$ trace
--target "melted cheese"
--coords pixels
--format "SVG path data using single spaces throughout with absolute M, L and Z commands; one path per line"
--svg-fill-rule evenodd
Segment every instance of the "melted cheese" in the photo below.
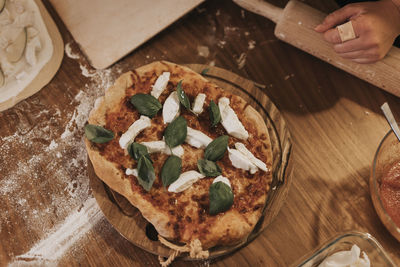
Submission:
M 119 143 L 121 147 L 121 148 L 126 149 L 130 143 L 134 142 L 135 137 L 142 131 L 147 128 L 151 126 L 151 120 L 146 116 L 142 116 L 138 119 L 140 120 L 135 121 L 128 129 L 120 138 Z
M 169 186 L 168 191 L 171 192 L 178 193 L 183 191 L 189 188 L 189 187 L 200 179 L 206 177 L 199 172 L 192 170 L 182 173 L 176 181 Z
M 237 142 L 236 144 L 235 142 L 235 148 L 239 151 L 247 158 L 256 166 L 260 169 L 266 172 L 268 171 L 268 169 L 265 163 L 257 158 L 247 149 L 243 143 L 241 143 Z
M 221 117 L 221 123 L 225 129 L 228 133 L 229 134 L 239 139 L 246 140 L 247 140 L 249 134 L 240 121 L 237 115 L 234 111 L 229 105 L 230 102 L 228 98 L 224 97 L 219 98 L 218 106 L 220 111 Z
M 208 136 L 200 131 L 187 127 L 187 136 L 185 140 L 185 142 L 194 147 L 199 148 L 206 148 L 208 144 L 212 142 L 212 139 Z
M 136 169 L 127 168 L 125 174 L 128 175 L 132 175 L 136 177 L 138 177 L 138 170 Z
M 166 145 L 165 141 L 162 140 L 158 141 L 142 142 L 141 144 L 147 147 L 148 153 L 161 153 L 165 154 L 170 155 L 172 154 L 176 156 L 181 157 L 184 155 L 184 150 L 182 146 L 180 145 L 173 148 L 172 147 L 172 152 L 171 149 Z
M 180 102 L 176 91 L 173 91 L 168 97 L 165 101 L 164 103 L 162 112 L 164 123 L 169 123 L 179 116 L 180 112 Z
M 222 182 L 226 184 L 231 188 L 231 185 L 229 179 L 228 179 L 225 177 L 221 175 L 220 175 L 214 179 L 213 182 L 214 183 L 218 182 Z
M 256 165 L 255 165 L 245 156 L 239 151 L 235 149 L 232 149 L 228 148 L 228 154 L 229 158 L 231 161 L 232 165 L 236 168 L 242 169 L 246 171 L 250 171 L 251 175 L 252 174 L 256 173 L 258 169 Z
M 206 97 L 206 95 L 202 93 L 199 93 L 196 97 L 194 101 L 193 107 L 192 111 L 196 114 L 198 115 L 202 113 L 203 111 L 203 107 Z
M 159 97 L 165 89 L 167 85 L 170 78 L 170 73 L 168 72 L 163 72 L 157 79 L 155 83 L 152 87 L 151 95 L 158 99 Z

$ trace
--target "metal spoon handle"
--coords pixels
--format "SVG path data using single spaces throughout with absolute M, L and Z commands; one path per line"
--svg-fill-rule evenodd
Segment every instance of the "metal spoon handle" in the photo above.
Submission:
M 398 139 L 400 142 L 400 129 L 395 119 L 387 102 L 385 102 L 381 107 L 382 110 L 388 122 Z

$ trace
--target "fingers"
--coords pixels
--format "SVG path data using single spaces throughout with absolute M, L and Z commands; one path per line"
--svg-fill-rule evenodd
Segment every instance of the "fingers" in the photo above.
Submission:
M 375 59 L 379 57 L 375 50 L 373 49 L 369 49 L 365 50 L 360 50 L 348 52 L 340 53 L 337 54 L 343 58 L 350 59 L 360 59 L 362 58 Z
M 352 61 L 357 63 L 364 64 L 369 64 L 377 62 L 379 59 L 363 58 L 359 58 L 357 59 L 353 59 Z
M 325 32 L 324 35 L 324 39 L 329 42 L 334 44 L 335 51 L 337 49 L 339 50 L 336 52 L 345 52 L 355 50 L 354 47 L 358 49 L 364 49 L 364 44 L 360 39 L 356 37 L 355 39 L 344 42 L 342 42 L 338 29 L 334 28 L 336 29 L 331 29 Z M 358 36 L 357 32 L 359 32 L 358 28 L 359 28 L 356 21 L 352 21 L 352 25 L 354 25 L 353 29 L 356 36 Z
M 329 42 L 335 44 L 337 44 L 342 43 L 338 30 L 335 28 L 329 30 L 324 33 L 324 39 Z
M 355 4 L 351 5 L 351 4 L 335 11 L 327 16 L 322 23 L 315 27 L 315 31 L 322 33 L 336 26 L 343 23 L 352 17 L 358 14 L 359 10 Z
M 333 47 L 334 51 L 338 53 L 345 53 L 360 50 L 365 50 L 370 48 L 373 47 L 366 42 L 365 42 L 364 38 L 355 38 L 357 39 L 350 40 L 343 43 L 340 42 L 335 44 Z

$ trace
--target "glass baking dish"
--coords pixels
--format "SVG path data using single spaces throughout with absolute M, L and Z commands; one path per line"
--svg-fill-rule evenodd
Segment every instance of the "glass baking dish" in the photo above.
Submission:
M 350 250 L 353 245 L 357 245 L 361 250 L 361 252 L 365 252 L 370 260 L 371 266 L 396 266 L 389 256 L 383 248 L 375 238 L 371 234 L 353 231 L 352 231 L 350 232 L 346 232 L 334 237 L 311 252 L 303 257 L 296 263 L 291 266 L 294 267 L 296 266 L 301 267 L 311 267 L 318 266 L 324 259 L 333 254 L 340 251 Z

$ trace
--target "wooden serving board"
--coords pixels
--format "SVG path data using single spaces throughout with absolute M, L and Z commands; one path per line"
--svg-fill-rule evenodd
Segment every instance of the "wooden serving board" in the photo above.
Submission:
M 258 235 L 269 225 L 278 213 L 284 202 L 292 179 L 292 167 L 290 159 L 292 148 L 291 136 L 284 120 L 282 116 L 270 99 L 252 82 L 224 69 L 196 64 L 186 65 L 200 74 L 204 69 L 209 69 L 204 76 L 224 89 L 242 97 L 260 113 L 264 119 L 268 129 L 272 145 L 273 161 L 273 180 L 264 210 L 263 215 L 253 231 L 248 237 L 246 241 L 231 247 L 215 247 L 210 250 L 210 258 L 215 258 L 230 253 L 252 241 Z M 93 167 L 88 158 L 88 170 L 91 188 L 94 196 L 107 219 L 119 233 L 132 243 L 141 248 L 154 254 L 166 257 L 171 253 L 170 249 L 163 246 L 160 242 L 151 240 L 146 230 L 150 225 L 142 216 L 139 210 L 132 206 L 124 197 L 113 191 L 96 176 Z M 192 259 L 183 253 L 183 259 L 188 260 Z
M 150 1 L 146 0 L 137 0 L 133 1 L 129 0 L 87 0 L 83 1 L 75 0 L 71 1 L 49 0 L 52 4 L 68 29 L 93 67 L 97 69 L 104 69 L 114 63 L 165 28 L 205 0 L 154 0 Z
M 43 4 L 40 0 L 35 0 L 47 29 L 53 45 L 53 52 L 52 56 L 49 61 L 45 64 L 36 77 L 17 95 L 3 102 L 0 102 L 0 111 L 5 110 L 13 106 L 19 102 L 31 96 L 37 92 L 50 82 L 58 70 L 61 64 L 64 53 L 64 47 L 62 38 L 60 34 L 56 25 L 47 11 Z

